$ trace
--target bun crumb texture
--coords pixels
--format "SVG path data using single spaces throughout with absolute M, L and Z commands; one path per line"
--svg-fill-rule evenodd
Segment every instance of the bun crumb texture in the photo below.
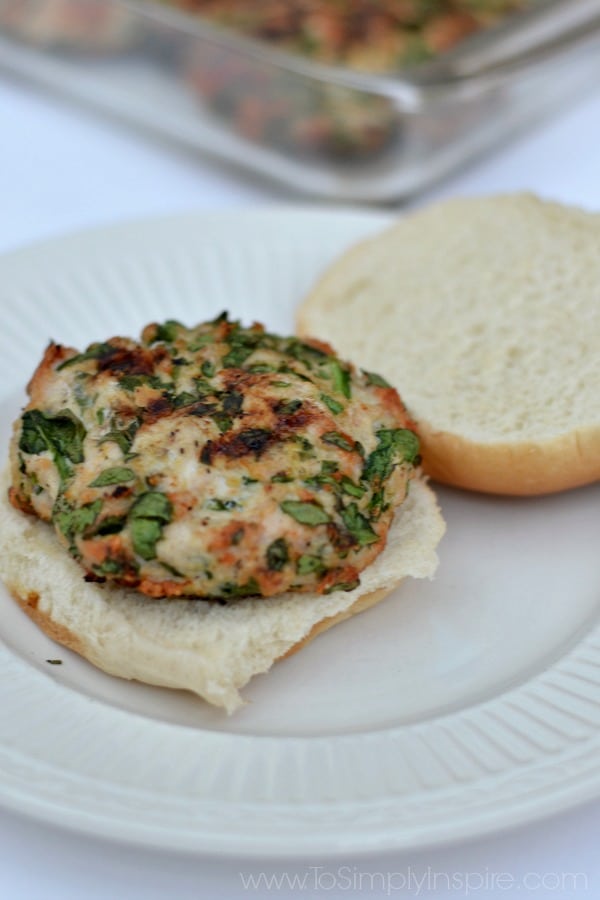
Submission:
M 384 552 L 363 572 L 360 586 L 349 592 L 339 591 L 327 595 L 289 593 L 269 598 L 247 598 L 222 604 L 204 600 L 176 599 L 149 600 L 135 591 L 84 581 L 81 569 L 59 543 L 51 526 L 12 507 L 7 498 L 8 471 L 0 479 L 0 578 L 23 609 L 50 638 L 76 652 L 108 674 L 160 686 L 188 690 L 231 713 L 244 704 L 239 691 L 254 675 L 268 671 L 277 660 L 293 653 L 323 630 L 387 597 L 405 577 L 432 578 L 438 563 L 436 548 L 446 528 L 433 493 L 424 480 L 413 478 L 407 498 L 393 520 Z
M 424 469 L 434 480 L 469 489 L 500 494 L 531 495 L 559 491 L 599 480 L 600 472 L 600 215 L 542 200 L 527 194 L 449 200 L 406 216 L 391 228 L 349 250 L 325 272 L 297 312 L 298 332 L 331 340 L 338 352 L 377 370 L 400 391 L 421 436 Z

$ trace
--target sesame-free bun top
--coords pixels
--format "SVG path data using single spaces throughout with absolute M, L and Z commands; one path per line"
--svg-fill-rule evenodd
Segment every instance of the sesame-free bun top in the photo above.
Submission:
M 407 216 L 382 233 L 349 250 L 324 273 L 298 311 L 299 334 L 315 334 L 332 342 L 338 352 L 380 372 L 400 391 L 420 433 L 424 469 L 437 480 L 465 488 L 502 494 L 529 495 L 558 491 L 600 479 L 600 215 L 546 201 L 527 194 L 448 200 Z

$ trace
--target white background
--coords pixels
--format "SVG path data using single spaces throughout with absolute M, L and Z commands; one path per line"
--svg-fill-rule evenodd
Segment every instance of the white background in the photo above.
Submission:
M 132 900 L 265 897 L 432 896 L 441 898 L 472 897 L 600 897 L 600 803 L 591 801 L 589 805 L 502 835 L 432 851 L 349 860 L 313 859 L 294 864 L 189 858 L 128 848 L 73 834 L 0 811 L 0 900 Z M 78 228 L 130 218 L 188 210 L 263 206 L 295 202 L 284 193 L 160 142 L 153 142 L 127 129 L 0 75 L 0 252 Z M 600 86 L 576 105 L 415 201 L 419 204 L 451 194 L 473 194 L 524 189 L 600 211 Z M 304 879 L 304 889 L 244 890 L 242 877 L 261 874 Z

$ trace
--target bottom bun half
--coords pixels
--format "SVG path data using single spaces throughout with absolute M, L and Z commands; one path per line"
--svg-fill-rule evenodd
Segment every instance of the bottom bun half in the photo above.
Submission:
M 115 676 L 164 687 L 188 690 L 231 713 L 244 703 L 239 691 L 256 674 L 267 672 L 276 661 L 295 652 L 327 628 L 379 602 L 406 577 L 432 578 L 438 563 L 436 548 L 446 529 L 433 492 L 423 480 L 412 480 L 407 498 L 395 516 L 384 551 L 361 575 L 361 584 L 355 590 L 324 595 L 291 593 L 269 598 L 249 598 L 223 604 L 201 600 L 151 600 L 131 590 L 84 581 L 82 570 L 58 542 L 51 526 L 14 509 L 7 500 L 8 475 L 0 487 L 0 578 L 31 619 L 52 639 L 74 651 L 105 672 Z

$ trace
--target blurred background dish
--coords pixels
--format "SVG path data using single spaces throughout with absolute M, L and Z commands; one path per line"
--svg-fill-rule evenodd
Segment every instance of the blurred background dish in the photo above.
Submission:
M 0 28 L 8 34 L 35 46 L 59 50 L 96 53 L 108 53 L 129 50 L 135 44 L 136 30 L 135 20 L 124 7 L 101 0 L 49 0 L 4 0 L 0 5 Z
M 341 3 L 294 0 L 290 3 L 243 3 L 239 0 L 173 0 L 169 3 L 117 0 L 0 0 L 0 54 L 4 67 L 124 119 L 308 195 L 339 200 L 378 202 L 407 198 L 586 89 L 600 73 L 600 11 L 596 0 L 419 0 Z

